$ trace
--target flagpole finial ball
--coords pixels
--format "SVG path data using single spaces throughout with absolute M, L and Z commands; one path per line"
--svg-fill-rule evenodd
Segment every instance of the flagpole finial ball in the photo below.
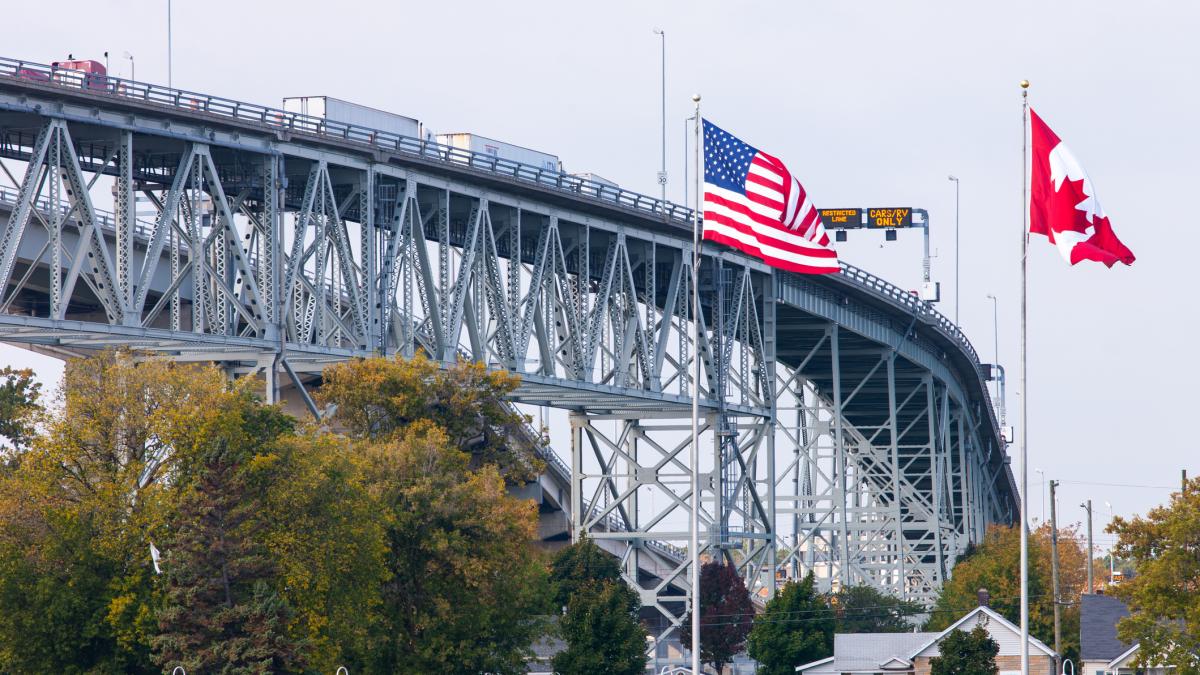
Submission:
M 692 97 L 693 102 L 697 102 L 696 103 L 700 102 L 701 98 L 700 94 L 694 94 Z
M 1027 80 L 1022 80 L 1020 83 L 1020 87 L 1023 89 L 1028 89 L 1031 83 Z

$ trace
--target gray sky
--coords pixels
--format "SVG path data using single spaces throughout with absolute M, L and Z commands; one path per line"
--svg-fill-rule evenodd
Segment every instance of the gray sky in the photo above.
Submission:
M 656 195 L 660 142 L 658 26 L 667 34 L 669 195 L 681 200 L 684 125 L 693 92 L 703 93 L 704 116 L 787 162 L 820 206 L 913 206 L 930 210 L 935 252 L 934 277 L 943 283 L 942 313 L 954 312 L 954 192 L 947 173 L 961 178 L 961 321 L 981 355 L 993 352 L 991 291 L 1000 297 L 1000 360 L 1010 371 L 1010 419 L 1017 418 L 1021 145 L 1019 79 L 1032 80 L 1031 102 L 1086 167 L 1117 233 L 1139 258 L 1132 268 L 1068 267 L 1049 244 L 1035 238 L 1030 254 L 1030 464 L 1061 480 L 1061 521 L 1082 519 L 1079 501 L 1093 497 L 1102 528 L 1108 499 L 1118 514 L 1140 513 L 1165 499 L 1167 491 L 1125 485 L 1178 486 L 1180 468 L 1200 472 L 1186 427 L 1199 399 L 1193 388 L 1200 376 L 1191 341 L 1200 326 L 1188 282 L 1200 238 L 1182 196 L 1193 191 L 1200 144 L 1195 118 L 1200 9 L 1183 2 L 902 2 L 443 2 L 431 3 L 174 0 L 174 85 L 260 103 L 277 103 L 282 96 L 328 94 L 418 117 L 435 131 L 469 131 L 556 153 L 570 171 L 592 171 L 628 187 Z M 107 49 L 115 75 L 130 75 L 123 51 L 133 53 L 138 79 L 166 83 L 166 0 L 63 0 L 52 5 L 19 2 L 6 9 L 4 56 L 47 62 L 68 55 L 101 59 Z M 920 236 L 914 230 L 891 245 L 861 233 L 839 249 L 843 258 L 910 289 L 920 282 Z M 62 366 L 15 349 L 1 348 L 0 359 L 35 367 L 48 382 L 56 382 Z M 1040 516 L 1039 475 L 1031 471 L 1031 514 Z

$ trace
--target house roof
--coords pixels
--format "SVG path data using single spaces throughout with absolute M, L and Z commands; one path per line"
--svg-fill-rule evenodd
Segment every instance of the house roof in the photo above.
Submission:
M 1019 636 L 1020 628 L 1013 624 L 996 611 L 986 606 L 978 606 L 946 629 L 940 633 L 934 634 L 934 638 L 929 640 L 908 655 L 908 658 L 913 659 L 937 642 L 945 635 L 971 620 L 981 613 L 985 614 L 990 620 L 998 623 Z M 1029 639 L 1029 644 L 1051 656 L 1055 656 L 1055 652 L 1041 641 L 1031 635 Z
M 1081 598 L 1080 615 L 1080 657 L 1084 660 L 1112 660 L 1128 650 L 1131 645 L 1118 640 L 1116 624 L 1119 620 L 1129 615 L 1129 610 L 1122 601 L 1112 596 L 1097 594 L 1083 594 Z
M 885 663 L 900 661 L 905 663 L 909 662 L 908 654 L 913 648 L 927 641 L 939 633 L 860 633 L 856 634 L 834 634 L 834 657 L 802 666 L 797 671 L 815 668 L 820 670 L 839 673 L 866 672 L 875 673 L 880 671 Z M 896 667 L 896 663 L 891 663 L 891 667 Z

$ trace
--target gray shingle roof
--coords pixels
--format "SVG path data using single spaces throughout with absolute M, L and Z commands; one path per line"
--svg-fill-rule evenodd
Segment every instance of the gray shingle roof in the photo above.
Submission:
M 820 667 L 822 671 L 842 672 L 865 671 L 878 672 L 881 664 L 893 657 L 905 660 L 914 651 L 939 635 L 941 633 L 927 632 L 925 633 L 881 633 L 835 634 L 834 653 L 836 657 L 834 663 Z
M 1122 618 L 1130 614 L 1123 602 L 1112 596 L 1097 594 L 1083 594 L 1081 598 L 1080 623 L 1080 655 L 1082 660 L 1110 660 L 1124 653 L 1131 645 L 1121 642 L 1117 637 L 1116 623 Z

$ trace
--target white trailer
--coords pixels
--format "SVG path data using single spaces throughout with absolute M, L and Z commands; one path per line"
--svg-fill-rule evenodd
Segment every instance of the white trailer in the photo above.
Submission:
M 459 149 L 490 155 L 498 158 L 521 163 L 552 171 L 559 171 L 561 165 L 558 157 L 554 155 L 511 144 L 470 133 L 437 134 L 437 143 Z
M 334 121 L 419 139 L 423 137 L 423 124 L 417 119 L 365 106 L 328 96 L 284 97 L 283 106 L 285 111 L 316 117 L 329 121 Z
M 587 181 L 589 181 L 613 188 L 619 188 L 618 184 L 593 173 L 588 172 L 571 174 L 571 176 Z

